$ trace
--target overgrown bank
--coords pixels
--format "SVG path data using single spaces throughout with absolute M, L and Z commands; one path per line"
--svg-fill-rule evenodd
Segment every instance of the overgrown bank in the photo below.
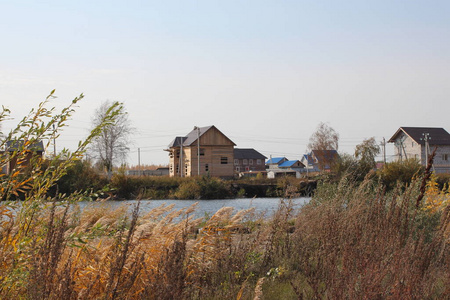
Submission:
M 162 176 L 164 177 L 148 176 L 127 176 L 120 172 L 113 175 L 110 181 L 100 175 L 85 161 L 79 161 L 68 170 L 67 174 L 60 179 L 50 192 L 57 192 L 69 194 L 78 191 L 93 191 L 95 196 L 102 198 L 132 199 L 215 199 L 265 197 L 283 197 L 287 186 L 295 187 L 297 194 L 301 196 L 311 196 L 318 182 L 314 180 L 288 178 L 281 178 L 272 180 L 261 178 L 256 178 L 240 180 L 224 180 L 217 178 L 205 177 L 191 177 L 185 178 Z

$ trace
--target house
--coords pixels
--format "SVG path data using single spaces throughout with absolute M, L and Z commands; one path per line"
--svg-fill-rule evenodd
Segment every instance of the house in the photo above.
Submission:
M 245 172 L 265 172 L 265 161 L 266 157 L 254 149 L 250 148 L 246 149 L 242 148 L 234 148 L 234 169 L 236 173 Z
M 422 165 L 427 166 L 427 158 L 437 146 L 436 155 L 434 159 L 433 168 L 436 173 L 450 173 L 450 135 L 444 128 L 430 127 L 400 127 L 389 140 L 390 143 L 394 143 L 395 147 L 395 154 L 398 160 L 413 158 L 417 159 Z
M 339 158 L 338 152 L 335 150 L 313 150 L 309 153 L 304 155 L 301 160 L 308 172 L 330 172 L 332 164 Z
M 169 152 L 169 175 L 172 177 L 177 176 L 184 177 L 208 175 L 215 177 L 233 177 L 234 173 L 233 161 L 234 157 L 234 148 L 235 144 L 219 130 L 214 126 L 208 126 L 206 127 L 196 127 L 184 137 L 177 137 L 171 142 L 166 150 Z
M 270 158 L 266 163 L 267 168 L 266 169 L 268 178 L 274 178 L 282 176 L 294 176 L 299 179 L 304 170 L 304 164 L 298 160 L 289 160 L 285 157 L 278 157 L 276 158 Z
M 22 139 L 17 141 L 7 141 L 4 153 L 5 157 L 6 165 L 2 167 L 2 172 L 6 174 L 10 174 L 17 166 L 19 161 L 22 168 L 28 167 L 32 159 L 43 158 L 44 146 L 42 141 L 30 142 L 24 142 Z

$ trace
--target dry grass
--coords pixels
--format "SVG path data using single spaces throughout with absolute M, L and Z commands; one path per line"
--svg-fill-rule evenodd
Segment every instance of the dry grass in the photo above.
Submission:
M 195 206 L 177 211 L 171 206 L 161 206 L 139 216 L 139 207 L 135 207 L 131 213 L 126 206 L 113 210 L 87 206 L 83 211 L 64 202 L 36 203 L 26 202 L 19 208 L 6 203 L 0 206 L 0 299 L 275 299 L 279 297 L 297 299 L 424 299 L 442 299 L 449 296 L 450 274 L 449 239 L 445 234 L 449 227 L 449 209 L 433 212 L 414 208 L 419 184 L 413 184 L 404 192 L 394 192 L 387 195 L 369 179 L 356 187 L 344 181 L 338 186 L 321 186 L 311 203 L 297 213 L 288 200 L 282 201 L 277 213 L 270 219 L 255 216 L 252 210 L 236 212 L 225 206 L 208 219 L 195 219 L 191 216 Z

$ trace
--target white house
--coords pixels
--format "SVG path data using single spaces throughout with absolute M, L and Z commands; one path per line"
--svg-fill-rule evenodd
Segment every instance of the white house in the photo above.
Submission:
M 413 158 L 417 159 L 422 165 L 427 166 L 427 158 L 435 148 L 437 148 L 436 155 L 434 159 L 433 168 L 436 173 L 450 173 L 450 135 L 444 128 L 424 127 L 400 127 L 388 142 L 395 144 L 395 154 L 398 160 Z

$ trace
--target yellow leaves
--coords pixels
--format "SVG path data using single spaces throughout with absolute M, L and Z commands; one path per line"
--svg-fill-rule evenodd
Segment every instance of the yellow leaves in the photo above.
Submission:
M 440 191 L 437 181 L 437 176 L 433 173 L 430 178 L 430 179 L 427 183 L 425 195 L 425 201 L 423 209 L 432 213 L 436 212 L 441 211 L 450 204 L 450 188 L 448 184 Z

